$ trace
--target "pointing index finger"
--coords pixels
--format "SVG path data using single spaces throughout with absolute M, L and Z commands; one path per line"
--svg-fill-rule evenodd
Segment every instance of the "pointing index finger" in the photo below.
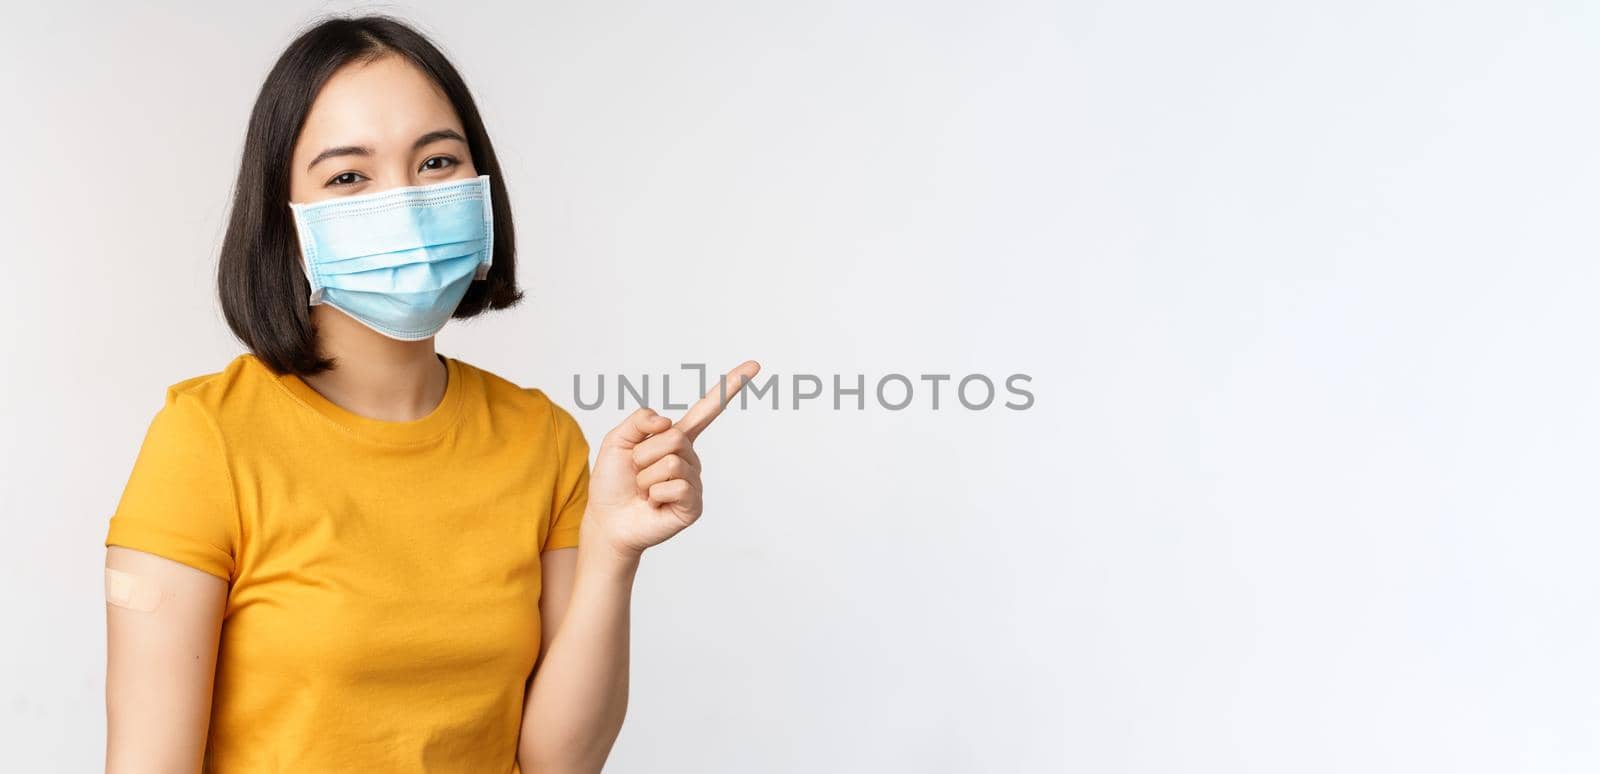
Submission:
M 675 426 L 684 432 L 692 442 L 721 412 L 733 398 L 760 370 L 760 364 L 750 359 L 730 371 L 708 390 L 704 396 L 691 406 Z

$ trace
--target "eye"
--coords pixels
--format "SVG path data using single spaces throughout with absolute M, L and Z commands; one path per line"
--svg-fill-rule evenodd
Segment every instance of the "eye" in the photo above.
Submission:
M 422 163 L 421 170 L 424 171 L 447 169 L 458 164 L 457 160 L 449 156 L 442 155 L 431 157 Z
M 335 176 L 327 182 L 327 186 L 344 186 L 353 185 L 364 177 L 358 172 L 348 171 Z

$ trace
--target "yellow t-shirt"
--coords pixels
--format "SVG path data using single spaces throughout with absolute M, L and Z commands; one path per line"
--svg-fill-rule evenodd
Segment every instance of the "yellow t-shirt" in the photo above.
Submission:
M 447 356 L 448 382 L 442 402 L 428 415 L 405 423 L 372 419 L 344 410 L 294 375 L 276 375 L 252 354 L 243 354 L 221 371 L 173 383 L 150 425 L 104 543 L 146 551 L 198 568 L 230 582 L 220 642 L 205 770 L 229 774 L 264 772 L 513 772 L 525 690 L 540 644 L 541 552 L 577 545 L 589 486 L 588 447 L 574 418 L 540 390 L 521 386 Z

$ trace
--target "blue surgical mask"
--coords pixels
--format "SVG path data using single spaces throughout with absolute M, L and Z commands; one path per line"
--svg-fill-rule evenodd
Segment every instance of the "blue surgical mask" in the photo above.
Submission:
M 448 321 L 473 280 L 485 278 L 492 263 L 493 231 L 489 175 L 473 179 L 399 188 L 302 204 L 290 203 L 311 292 L 309 303 L 332 305 L 378 333 L 400 340 L 420 340 L 436 334 Z

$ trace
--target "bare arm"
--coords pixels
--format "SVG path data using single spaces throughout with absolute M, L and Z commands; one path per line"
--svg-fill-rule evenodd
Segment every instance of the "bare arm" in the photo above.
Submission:
M 153 554 L 113 545 L 107 547 L 107 665 L 106 688 L 107 725 L 106 774 L 200 771 L 206 742 L 221 621 L 228 588 L 226 581 L 202 571 Z
M 524 774 L 567 774 L 571 772 L 600 772 L 623 725 L 627 703 L 629 648 L 629 604 L 638 558 L 599 555 L 606 550 L 602 543 L 583 541 L 579 547 L 547 552 L 542 556 L 544 587 L 541 598 L 542 627 L 541 657 L 525 702 L 519 748 L 519 765 Z
M 542 576 L 540 610 L 542 636 L 535 669 L 542 665 L 568 608 L 576 573 L 578 548 L 572 547 L 544 552 L 541 556 Z
M 518 752 L 519 767 L 526 774 L 587 774 L 601 771 L 623 723 L 628 699 L 630 602 L 633 583 L 642 553 L 685 529 L 700 517 L 703 505 L 700 461 L 692 443 L 761 367 L 748 360 L 722 378 L 675 423 L 645 407 L 635 412 L 604 437 L 595 460 L 575 558 L 567 548 L 544 554 L 544 595 L 552 598 L 549 609 L 541 598 L 544 629 L 541 656 L 525 701 Z

